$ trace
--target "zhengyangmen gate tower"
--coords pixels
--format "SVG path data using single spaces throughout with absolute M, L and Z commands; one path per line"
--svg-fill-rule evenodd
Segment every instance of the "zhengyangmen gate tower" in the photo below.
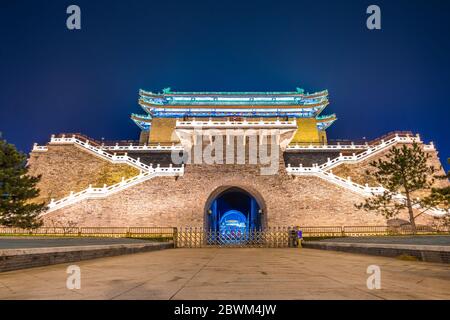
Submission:
M 139 103 L 145 114 L 132 114 L 131 118 L 141 130 L 139 140 L 100 141 L 78 134 L 61 134 L 52 136 L 50 142 L 43 146 L 34 145 L 29 162 L 31 175 L 42 174 L 40 185 L 41 197 L 50 205 L 42 217 L 48 226 L 57 221 L 62 224 L 71 223 L 80 226 L 194 226 L 217 230 L 263 229 L 274 226 L 345 226 L 386 225 L 386 220 L 378 215 L 357 210 L 354 205 L 363 201 L 366 196 L 383 191 L 365 172 L 370 162 L 384 156 L 391 147 L 416 141 L 431 157 L 434 167 L 442 168 L 433 144 L 425 144 L 418 135 L 408 132 L 395 132 L 371 141 L 334 140 L 327 136 L 326 129 L 336 121 L 336 115 L 324 115 L 323 111 L 329 103 L 327 90 L 308 94 L 299 88 L 291 92 L 174 92 L 167 88 L 161 94 L 140 90 Z M 437 212 L 430 211 L 418 219 L 417 224 L 431 224 Z M 408 220 L 406 211 L 401 218 Z

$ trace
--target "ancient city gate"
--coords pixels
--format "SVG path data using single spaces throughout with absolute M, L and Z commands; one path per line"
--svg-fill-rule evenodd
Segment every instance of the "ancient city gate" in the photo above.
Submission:
M 204 220 L 204 228 L 178 228 L 175 242 L 178 247 L 203 247 L 208 246 L 231 247 L 284 247 L 293 246 L 292 242 L 296 236 L 295 229 L 288 227 L 267 227 L 267 214 L 265 205 L 263 199 L 255 190 L 251 190 L 245 187 L 231 186 L 222 186 L 213 191 L 207 200 L 205 205 Z

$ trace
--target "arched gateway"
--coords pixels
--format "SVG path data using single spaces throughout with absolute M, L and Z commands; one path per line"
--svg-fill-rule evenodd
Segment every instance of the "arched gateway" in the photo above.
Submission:
M 209 197 L 205 206 L 205 228 L 222 233 L 244 233 L 250 230 L 259 230 L 263 229 L 265 222 L 264 216 L 265 208 L 262 198 L 255 192 L 246 190 L 247 188 L 232 186 L 224 186 L 215 190 Z

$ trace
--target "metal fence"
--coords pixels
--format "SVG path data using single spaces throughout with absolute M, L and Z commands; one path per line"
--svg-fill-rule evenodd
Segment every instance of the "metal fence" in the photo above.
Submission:
M 328 237 L 360 237 L 364 236 L 403 235 L 410 235 L 414 234 L 412 228 L 408 225 L 401 226 L 328 226 L 306 227 L 299 227 L 303 234 L 303 238 Z M 433 234 L 446 234 L 450 233 L 449 228 L 439 228 L 428 226 L 416 226 L 416 234 L 420 235 Z
M 6 227 L 0 227 L 0 235 L 7 236 L 37 236 L 60 237 L 112 237 L 119 238 L 123 237 L 130 238 L 146 238 L 166 240 L 171 240 L 173 239 L 176 228 L 172 227 L 42 227 L 35 229 L 12 228 Z
M 176 247 L 187 248 L 214 247 L 255 247 L 278 248 L 295 246 L 294 241 L 297 237 L 296 230 L 292 227 L 276 227 L 266 228 L 262 230 L 257 230 L 259 229 L 233 232 L 234 231 L 223 232 L 215 230 L 206 230 L 202 228 L 190 227 L 178 228 L 174 242 Z
M 127 238 L 138 238 L 165 241 L 173 240 L 176 247 L 190 247 L 194 248 L 210 246 L 223 247 L 286 247 L 290 246 L 292 231 L 301 230 L 303 238 L 353 237 L 372 236 L 382 236 L 409 235 L 413 234 L 411 227 L 407 226 L 337 226 L 271 227 L 260 230 L 250 230 L 239 233 L 221 233 L 220 231 L 206 230 L 200 227 L 74 227 L 42 227 L 35 229 L 0 227 L 0 236 L 74 237 L 104 237 Z M 450 234 L 450 229 L 439 229 L 428 226 L 417 226 L 416 233 L 420 235 L 433 234 Z

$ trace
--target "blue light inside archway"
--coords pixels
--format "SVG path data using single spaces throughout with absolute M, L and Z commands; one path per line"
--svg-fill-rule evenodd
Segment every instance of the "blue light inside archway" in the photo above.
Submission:
M 234 234 L 239 233 L 244 233 L 249 230 L 257 229 L 261 228 L 260 206 L 254 197 L 246 191 L 239 188 L 231 188 L 221 193 L 213 199 L 208 210 L 207 227 L 211 230 L 218 231 L 222 233 Z
M 242 212 L 235 210 L 231 210 L 223 214 L 219 222 L 219 229 L 221 233 L 230 234 L 240 234 L 244 233 L 248 228 L 247 224 L 248 224 L 247 218 Z

